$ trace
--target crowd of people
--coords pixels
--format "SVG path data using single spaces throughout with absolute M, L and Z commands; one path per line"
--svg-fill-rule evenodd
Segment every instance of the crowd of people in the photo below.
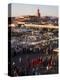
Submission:
M 33 37 L 30 33 L 32 32 L 29 32 L 29 34 L 25 33 L 25 35 L 23 34 L 22 36 L 19 32 L 20 36 L 14 36 L 16 35 L 12 36 L 11 37 L 11 76 L 17 76 L 32 75 L 47 74 L 59 73 L 58 72 L 58 53 L 56 54 L 53 53 L 53 49 L 58 47 L 58 41 L 53 42 L 55 41 L 47 42 L 46 41 L 47 40 L 51 39 L 49 38 L 59 37 L 56 35 L 55 37 L 55 33 L 51 32 L 47 32 L 47 34 L 45 30 L 44 32 L 38 32 L 38 35 L 37 33 L 35 34 L 34 32 Z M 38 36 L 39 38 L 38 40 L 41 41 L 39 40 L 43 41 L 45 38 L 45 41 L 44 43 L 41 43 L 37 45 L 32 46 L 34 45 L 22 44 L 19 42 L 24 41 L 22 42 L 26 41 L 31 42 L 37 40 L 37 37 L 35 37 L 35 35 Z M 27 39 L 29 40 L 24 40 Z M 45 35 L 44 33 L 45 31 Z M 25 37 L 26 35 L 26 39 Z M 43 36 L 40 36 L 41 35 Z
M 25 59 L 24 59 L 20 57 L 19 62 L 20 65 L 17 65 L 13 60 L 11 67 L 11 75 L 14 76 L 20 76 L 29 75 L 33 75 L 46 74 L 51 74 L 56 73 L 59 71 L 57 70 L 58 64 L 58 60 L 53 59 L 53 57 L 51 56 L 47 57 L 45 57 L 45 59 L 42 57 L 38 57 L 31 60 L 29 57 L 25 57 Z

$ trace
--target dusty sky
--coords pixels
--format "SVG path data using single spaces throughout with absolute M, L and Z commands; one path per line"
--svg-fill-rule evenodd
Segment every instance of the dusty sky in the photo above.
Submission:
M 42 5 L 37 5 L 25 4 L 13 3 L 11 6 L 11 15 L 12 17 L 16 17 L 26 15 L 37 15 L 37 9 L 39 8 L 41 15 L 42 16 L 54 16 L 58 17 L 58 6 L 54 6 Z

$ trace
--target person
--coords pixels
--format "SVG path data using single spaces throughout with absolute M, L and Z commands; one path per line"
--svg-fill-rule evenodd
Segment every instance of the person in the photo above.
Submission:
M 47 56 L 46 58 L 43 62 L 43 66 L 46 67 L 48 65 L 48 61 Z

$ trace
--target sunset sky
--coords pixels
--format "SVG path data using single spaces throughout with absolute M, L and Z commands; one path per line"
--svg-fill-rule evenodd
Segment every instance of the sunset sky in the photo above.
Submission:
M 54 6 L 42 5 L 35 5 L 27 4 L 13 3 L 11 9 L 11 15 L 12 17 L 16 17 L 26 15 L 37 15 L 37 9 L 39 8 L 41 15 L 42 16 L 54 16 L 58 17 L 58 6 Z

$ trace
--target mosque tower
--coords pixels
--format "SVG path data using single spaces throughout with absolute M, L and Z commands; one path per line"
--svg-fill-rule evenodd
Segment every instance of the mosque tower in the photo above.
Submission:
M 37 15 L 40 19 L 41 15 L 39 9 L 37 9 Z

